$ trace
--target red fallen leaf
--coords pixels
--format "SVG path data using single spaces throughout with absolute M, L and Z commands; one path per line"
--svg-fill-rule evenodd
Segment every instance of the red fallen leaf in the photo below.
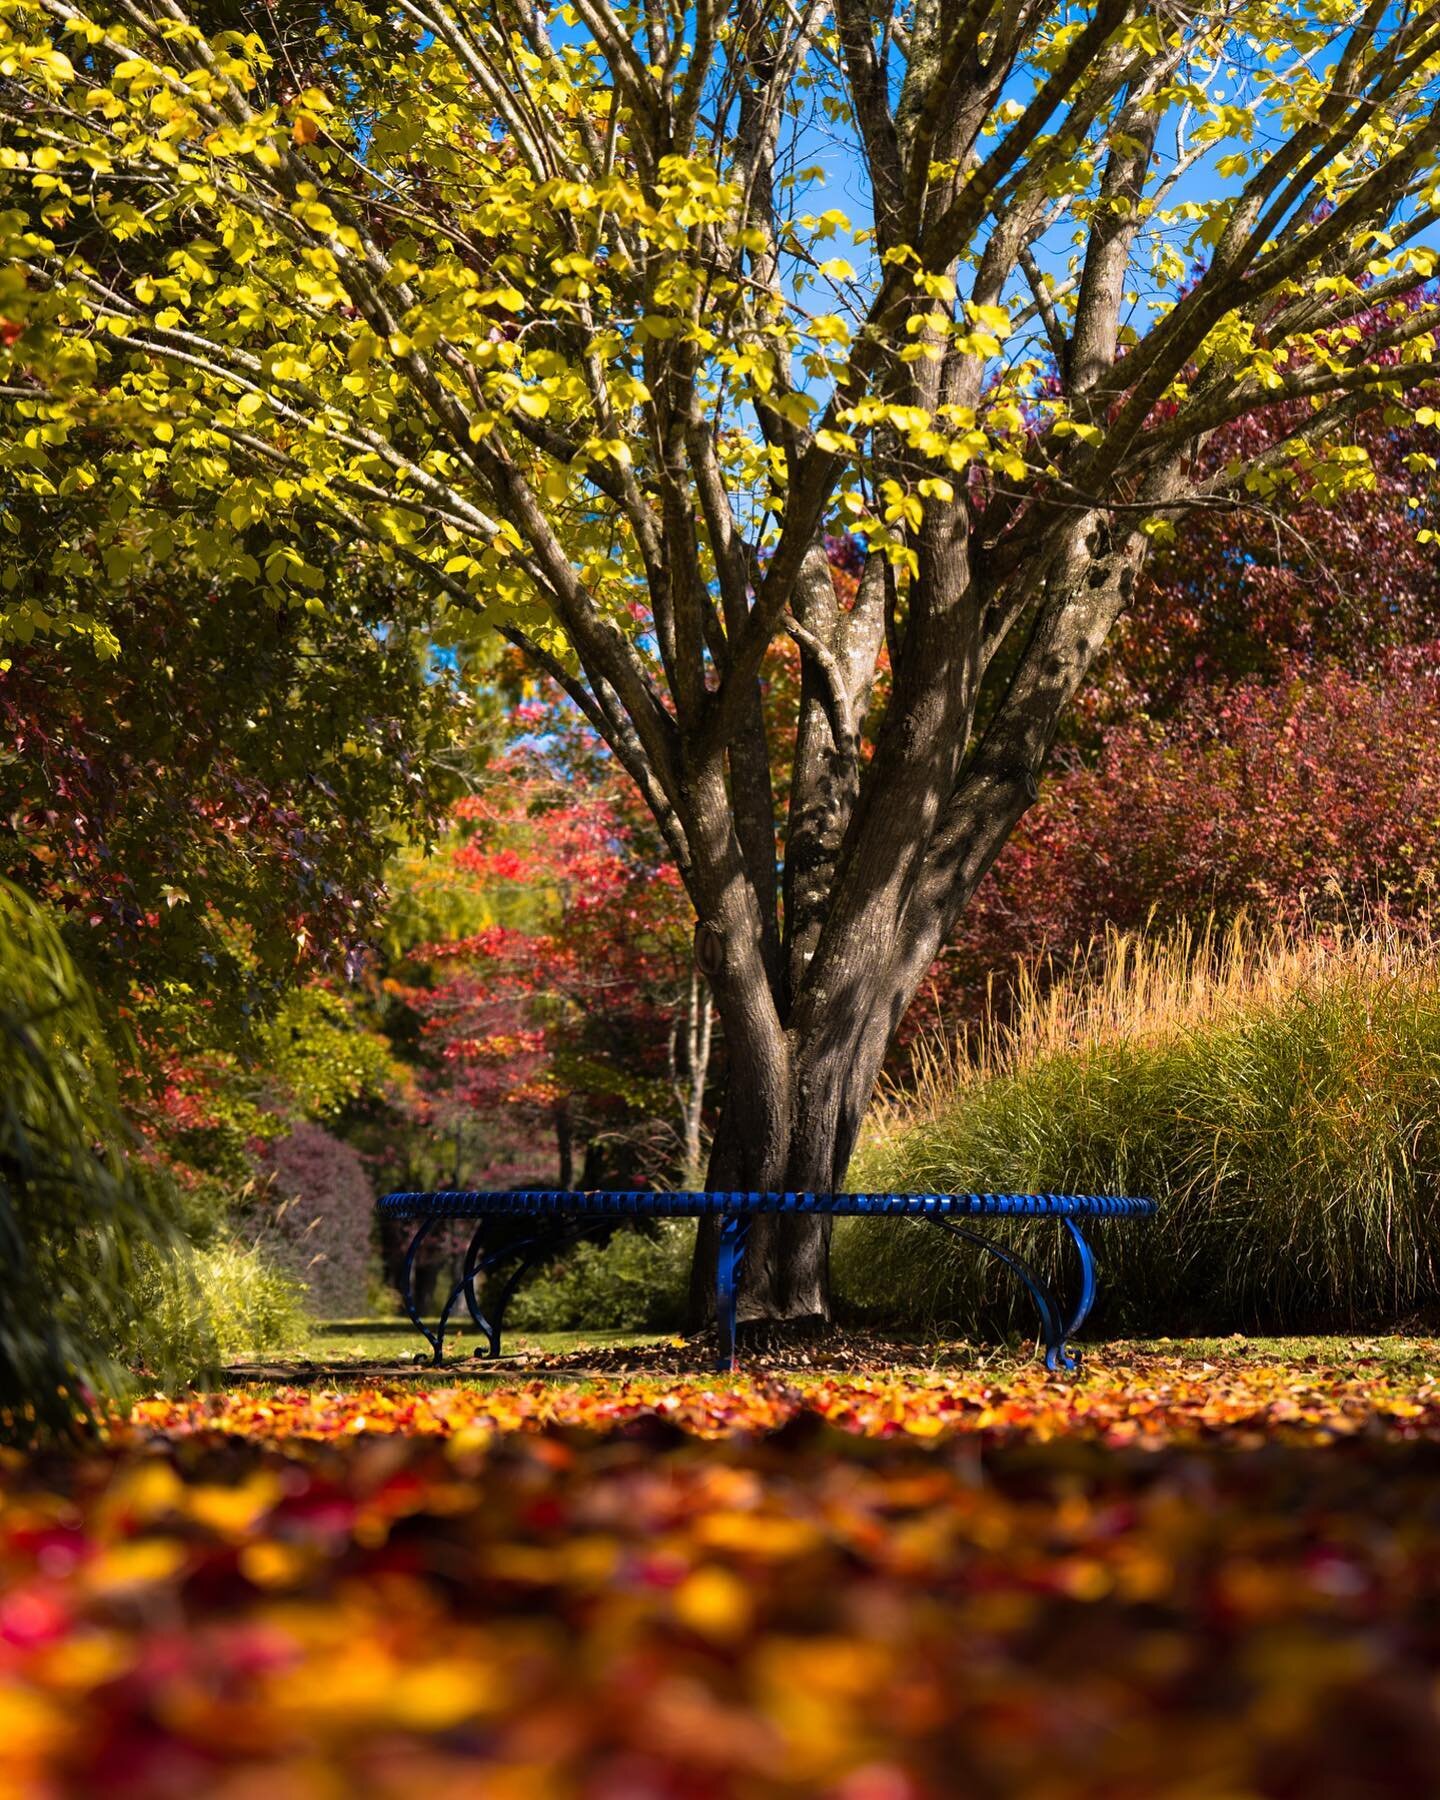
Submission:
M 690 1565 L 680 1556 L 641 1555 L 625 1565 L 620 1576 L 621 1581 L 642 1587 L 669 1590 L 679 1586 L 686 1577 Z
M 522 1516 L 523 1523 L 530 1530 L 542 1532 L 554 1531 L 565 1525 L 568 1516 L 566 1510 L 557 1498 L 549 1496 L 535 1502 L 526 1509 Z
M 354 1527 L 359 1509 L 354 1499 L 343 1494 L 306 1492 L 282 1502 L 275 1510 L 274 1519 L 293 1535 L 329 1537 L 343 1537 Z
M 47 1587 L 37 1585 L 12 1592 L 0 1599 L 0 1641 L 22 1651 L 56 1642 L 71 1624 L 71 1612 Z

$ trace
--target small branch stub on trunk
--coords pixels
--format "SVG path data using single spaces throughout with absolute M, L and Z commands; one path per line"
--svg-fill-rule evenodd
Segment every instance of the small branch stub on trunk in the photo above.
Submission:
M 723 935 L 714 925 L 701 920 L 696 926 L 694 936 L 694 956 L 697 967 L 708 979 L 713 980 L 723 971 L 725 960 L 725 947 Z

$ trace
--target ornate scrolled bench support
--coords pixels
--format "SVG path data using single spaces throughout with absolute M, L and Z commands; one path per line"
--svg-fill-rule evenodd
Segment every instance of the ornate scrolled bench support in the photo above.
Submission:
M 424 1241 L 437 1224 L 441 1222 L 439 1215 L 424 1218 L 413 1234 L 405 1256 L 402 1274 L 402 1302 L 411 1321 L 431 1345 L 436 1362 L 442 1359 L 441 1346 L 443 1342 L 443 1316 L 439 1332 L 432 1332 L 420 1314 L 414 1287 L 417 1254 Z
M 1092 1309 L 1097 1289 L 1095 1260 L 1089 1245 L 1072 1216 L 1062 1214 L 1062 1223 L 1076 1246 L 1081 1268 L 1081 1290 L 1073 1308 L 1065 1315 L 1060 1302 L 1035 1269 L 1016 1252 L 977 1231 L 940 1216 L 931 1216 L 932 1224 L 983 1249 L 1015 1272 L 1033 1300 L 1039 1317 L 1047 1369 L 1073 1371 L 1077 1365 L 1067 1349 L 1067 1341 L 1077 1333 Z
M 1075 1363 L 1066 1350 L 1065 1343 L 1068 1332 L 1063 1324 L 1056 1299 L 1037 1273 L 1020 1255 L 981 1233 L 943 1218 L 933 1217 L 930 1222 L 942 1230 L 977 1246 L 1003 1263 L 1018 1275 L 1034 1303 L 1039 1316 L 1047 1369 L 1053 1371 L 1060 1367 L 1073 1371 Z
M 1087 1241 L 1072 1217 L 1066 1216 L 1063 1222 L 1076 1247 L 1081 1269 L 1081 1291 L 1075 1307 L 1065 1325 L 1064 1334 L 1067 1338 L 1077 1333 L 1090 1314 L 1097 1291 L 1097 1273 L 1093 1254 Z

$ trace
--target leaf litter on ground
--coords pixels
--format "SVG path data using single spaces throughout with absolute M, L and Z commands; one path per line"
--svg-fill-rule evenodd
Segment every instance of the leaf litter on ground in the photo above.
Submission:
M 489 1800 L 703 1800 L 821 1793 L 842 1800 L 922 1800 L 949 1795 L 1199 1800 L 1430 1792 L 1440 1739 L 1440 1390 L 1429 1345 L 1410 1375 L 1359 1343 L 1349 1364 L 1111 1347 L 1069 1379 L 1029 1366 L 511 1381 L 257 1387 L 142 1402 L 86 1450 L 0 1460 L 0 1796 L 410 1797 L 424 1787 Z

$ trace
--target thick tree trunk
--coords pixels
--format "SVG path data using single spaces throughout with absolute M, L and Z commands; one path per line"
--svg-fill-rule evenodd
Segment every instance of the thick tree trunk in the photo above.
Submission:
M 929 867 L 899 895 L 885 895 L 890 856 L 850 872 L 863 897 L 878 904 L 858 907 L 856 926 L 818 974 L 812 969 L 777 1045 L 762 1031 L 747 1037 L 748 1017 L 763 1017 L 763 1009 L 732 1008 L 726 1023 L 728 1094 L 711 1154 L 706 1186 L 714 1190 L 843 1191 L 851 1155 L 894 1033 L 959 915 L 1035 792 L 1033 782 L 1009 766 L 996 773 L 979 758 L 940 828 L 931 831 Z M 752 1224 L 739 1277 L 739 1321 L 787 1324 L 831 1317 L 827 1261 L 832 1222 L 819 1216 L 760 1215 Z M 703 1325 L 713 1306 L 718 1228 L 699 1233 L 691 1284 L 692 1324 Z
M 767 940 L 733 835 L 722 830 L 730 800 L 714 768 L 702 764 L 693 788 L 695 812 L 718 847 L 697 887 L 697 961 L 711 979 L 728 1051 L 728 1094 L 707 1177 L 711 1188 L 832 1191 L 843 1187 L 850 1156 L 890 1042 L 925 975 L 1018 820 L 1037 795 L 1037 781 L 1058 721 L 1118 615 L 1143 554 L 1143 534 L 1105 530 L 1094 517 L 1080 516 L 1054 545 L 1023 649 L 999 705 L 974 737 L 976 697 L 982 664 L 981 623 L 995 606 L 1021 604 L 1003 588 L 974 593 L 961 539 L 941 521 L 921 546 L 919 575 L 911 587 L 900 662 L 872 754 L 857 783 L 848 750 L 857 702 L 843 668 L 830 667 L 829 753 L 822 733 L 797 762 L 804 794 L 792 809 L 783 969 L 778 980 L 760 951 Z M 779 1323 L 829 1317 L 828 1219 L 757 1217 L 740 1268 L 739 1318 Z M 714 1282 L 716 1232 L 701 1232 L 690 1290 L 696 1323 L 708 1310 Z M 799 624 L 802 649 L 814 633 Z
M 744 1081 L 733 1082 L 711 1150 L 705 1185 L 709 1190 L 831 1192 L 842 1187 L 860 1121 L 874 1085 L 883 1051 L 864 1057 L 859 1033 L 828 1053 L 820 1066 L 797 1057 L 803 1075 L 793 1078 L 784 1109 L 791 1124 L 786 1142 L 766 1144 L 766 1133 L 747 1108 Z M 831 1219 L 815 1216 L 758 1215 L 751 1224 L 741 1269 L 738 1314 L 741 1323 L 763 1322 L 795 1326 L 828 1321 L 831 1315 L 828 1265 Z M 713 1313 L 718 1225 L 702 1220 L 692 1272 L 690 1306 L 693 1327 L 706 1324 Z

